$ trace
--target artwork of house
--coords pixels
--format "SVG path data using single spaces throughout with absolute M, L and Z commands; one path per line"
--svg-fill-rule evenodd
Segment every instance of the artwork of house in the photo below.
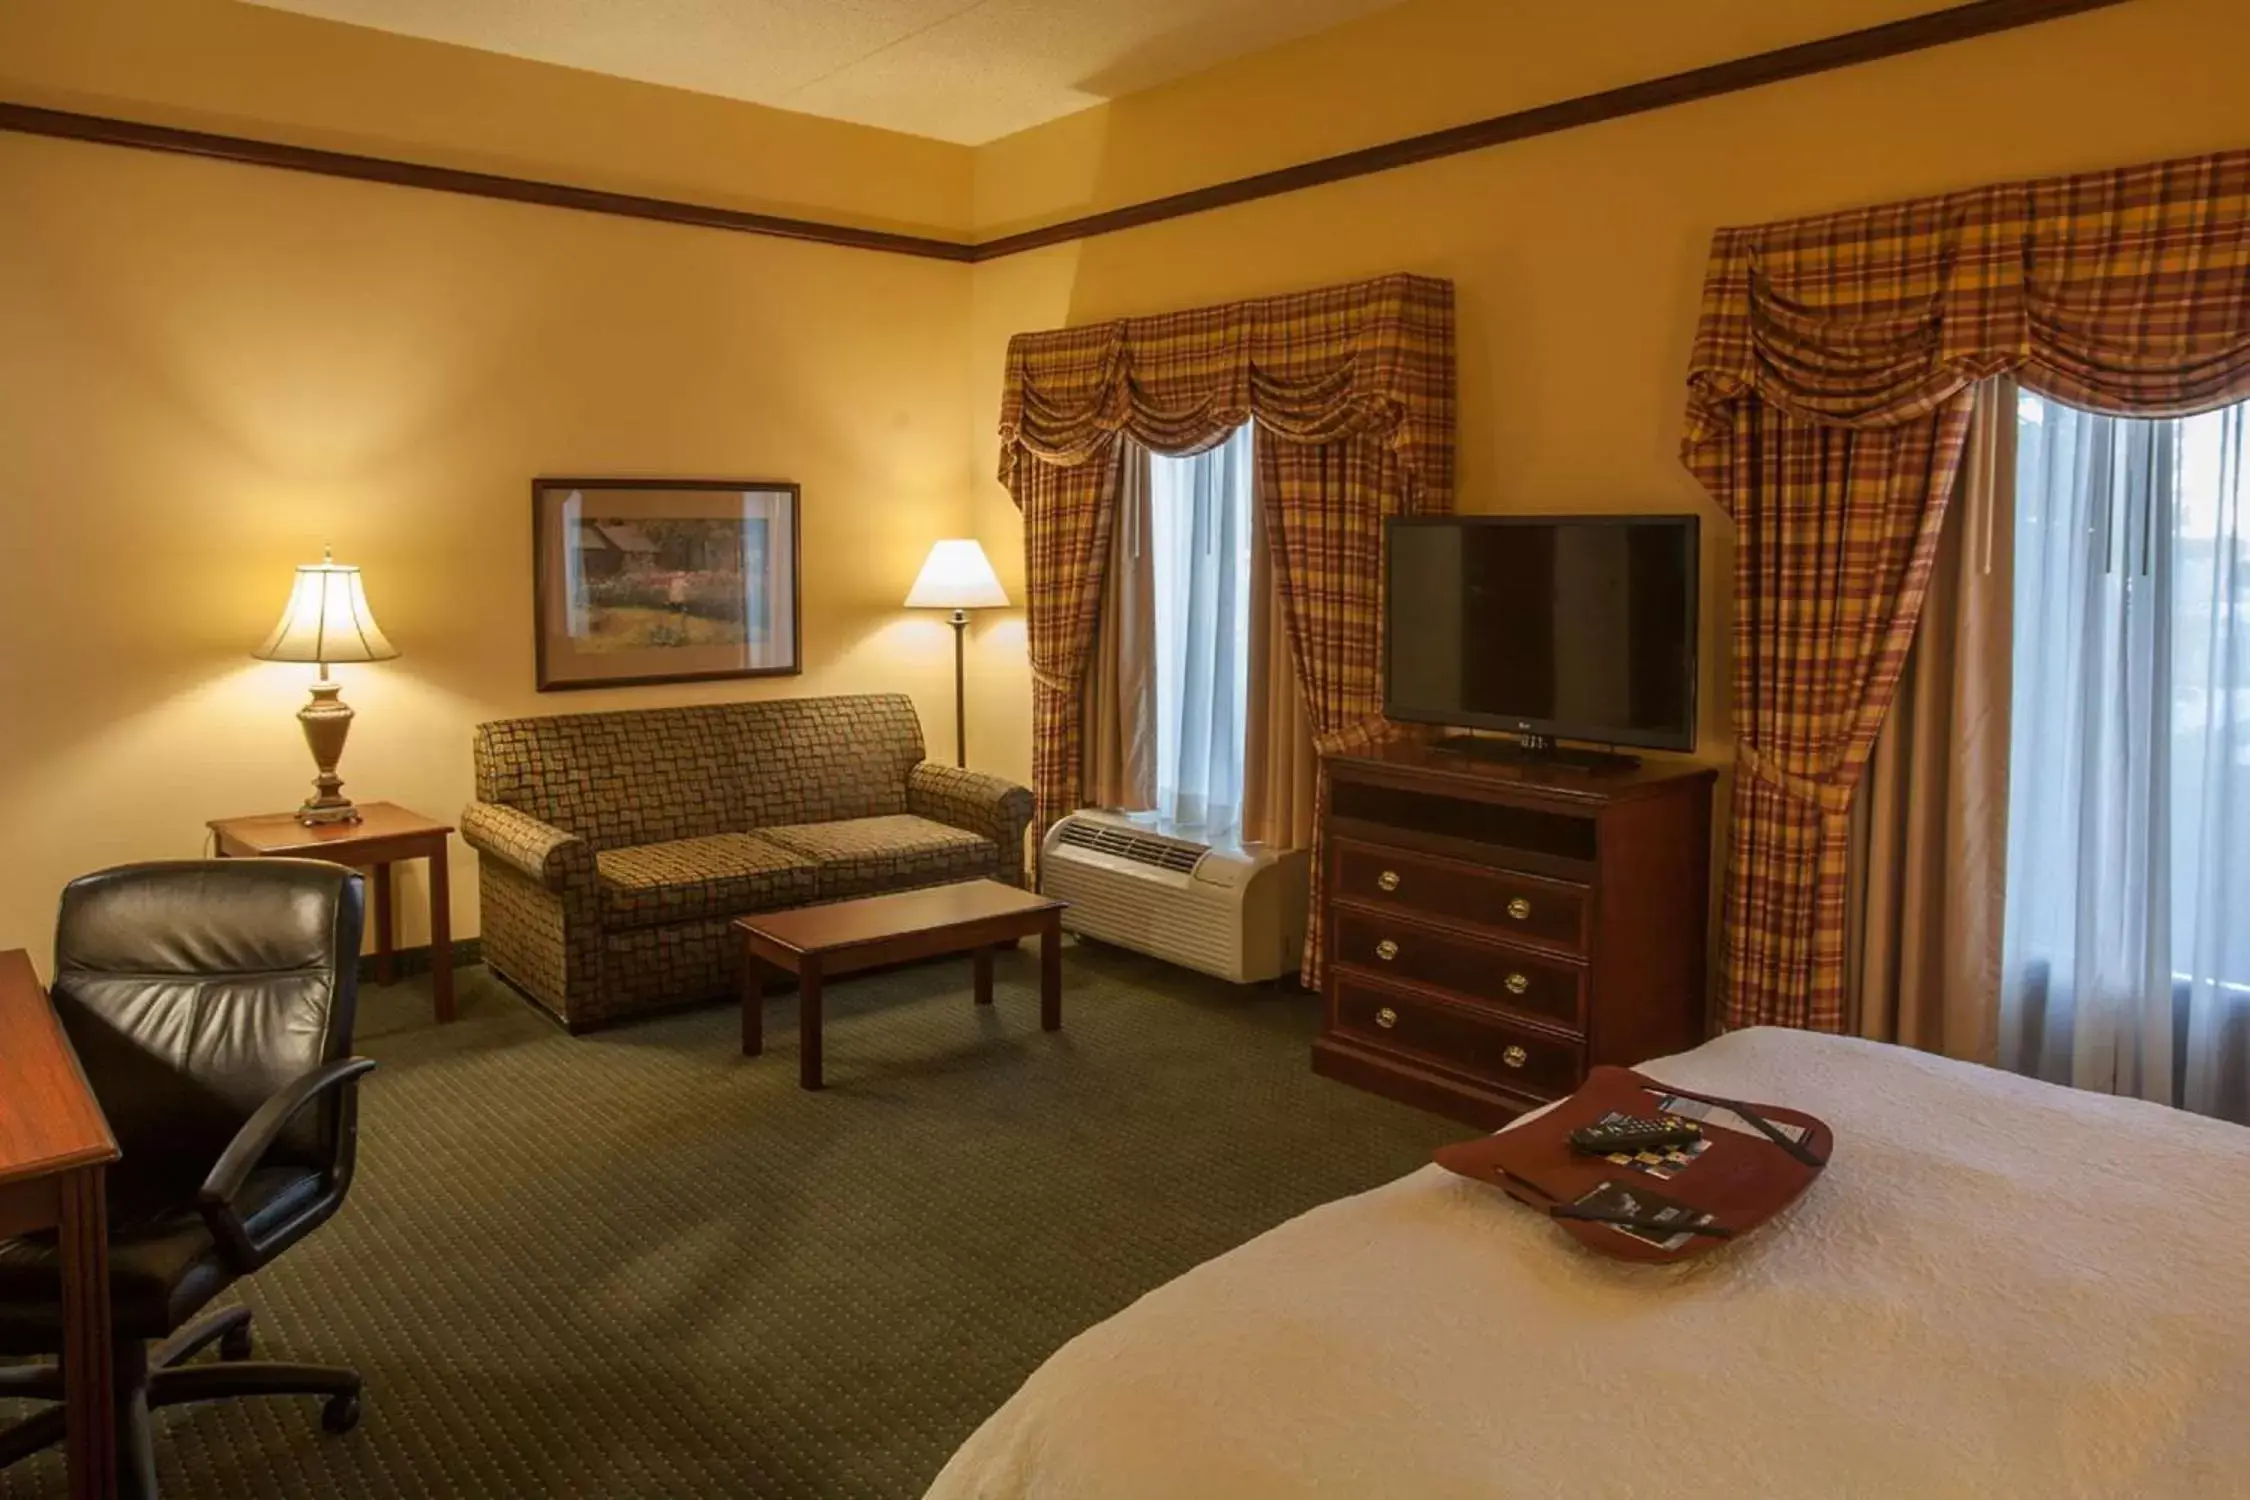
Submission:
M 577 544 L 582 575 L 589 580 L 604 580 L 647 571 L 657 566 L 660 548 L 632 524 L 614 521 L 590 521 L 579 525 Z
M 795 670 L 795 487 L 684 480 L 536 482 L 535 540 L 547 589 L 538 608 L 548 683 L 672 680 L 676 676 Z

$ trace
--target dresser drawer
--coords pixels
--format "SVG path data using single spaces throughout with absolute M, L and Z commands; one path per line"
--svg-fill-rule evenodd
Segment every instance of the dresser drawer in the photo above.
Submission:
M 1583 1081 L 1585 1069 L 1583 1044 L 1470 1007 L 1411 994 L 1340 973 L 1333 979 L 1336 1030 L 1357 1043 L 1418 1058 L 1450 1070 L 1515 1091 L 1550 1098 L 1572 1093 Z
M 1588 894 L 1585 887 L 1415 852 L 1338 840 L 1333 847 L 1334 898 L 1475 925 L 1503 935 L 1512 935 L 1584 953 Z
M 1583 1033 L 1585 972 L 1570 962 L 1541 957 L 1534 951 L 1488 942 L 1393 917 L 1338 906 L 1333 909 L 1337 961 L 1396 978 L 1449 991 L 1469 1001 L 1504 1007 L 1538 1021 Z

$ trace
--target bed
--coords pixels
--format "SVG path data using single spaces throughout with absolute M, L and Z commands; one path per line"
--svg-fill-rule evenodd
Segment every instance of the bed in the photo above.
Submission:
M 1305 1214 L 1159 1288 L 1057 1351 L 958 1451 L 929 1491 L 933 1500 L 1231 1497 L 1863 1496 L 2250 1496 L 2250 1130 L 2130 1100 L 2089 1095 L 1880 1044 L 1755 1028 L 1644 1066 L 1647 1075 L 1688 1089 L 1805 1108 L 1836 1128 L 1834 1162 L 1803 1199 L 1748 1240 L 1683 1266 L 1637 1266 L 1595 1257 L 1496 1190 L 1432 1168 Z

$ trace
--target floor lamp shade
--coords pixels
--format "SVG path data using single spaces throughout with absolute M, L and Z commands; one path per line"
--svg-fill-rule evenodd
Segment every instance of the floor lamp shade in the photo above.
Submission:
M 336 771 L 355 711 L 340 701 L 340 685 L 328 679 L 329 663 L 386 660 L 399 654 L 374 621 L 357 566 L 335 563 L 326 553 L 319 564 L 300 565 L 280 622 L 252 655 L 263 660 L 318 663 L 321 675 L 311 688 L 311 700 L 297 715 L 316 763 L 315 794 L 302 805 L 297 816 L 308 825 L 357 821 L 359 813 L 341 793 L 341 780 Z
M 948 609 L 955 634 L 955 660 L 957 765 L 965 766 L 965 678 L 964 641 L 969 609 L 1007 607 L 1009 600 L 980 544 L 973 539 L 947 539 L 934 544 L 905 601 L 907 608 Z
M 980 544 L 972 539 L 952 539 L 935 542 L 906 600 L 907 607 L 961 610 L 1007 606 L 1010 602 Z

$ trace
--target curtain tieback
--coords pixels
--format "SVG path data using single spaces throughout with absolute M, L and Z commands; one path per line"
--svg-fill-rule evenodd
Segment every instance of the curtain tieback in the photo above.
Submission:
M 1784 769 L 1747 742 L 1738 742 L 1736 749 L 1738 764 L 1745 773 L 1800 801 L 1817 807 L 1831 825 L 1849 819 L 1854 798 L 1854 787 L 1833 780 L 1802 776 Z
M 1058 674 L 1033 666 L 1030 672 L 1035 685 L 1066 696 L 1076 694 L 1081 686 L 1079 681 L 1067 679 Z
M 1326 756 L 1364 748 L 1384 742 L 1392 737 L 1395 726 L 1379 713 L 1365 717 L 1334 731 L 1316 734 L 1312 742 L 1318 755 Z

